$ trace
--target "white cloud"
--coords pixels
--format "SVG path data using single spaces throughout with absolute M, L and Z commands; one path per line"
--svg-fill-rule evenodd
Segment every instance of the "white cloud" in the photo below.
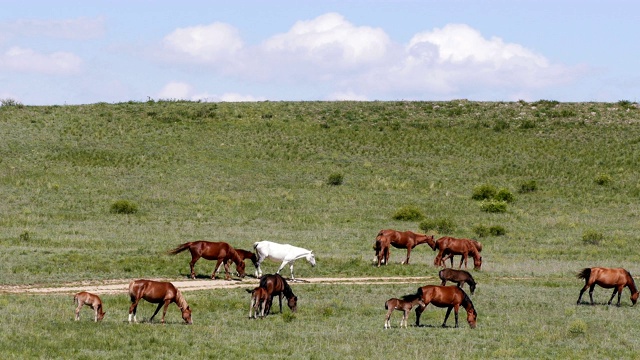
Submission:
M 158 99 L 171 100 L 187 100 L 191 98 L 193 91 L 193 87 L 187 83 L 181 82 L 170 82 L 164 86 L 158 94 Z
M 55 52 L 47 54 L 39 53 L 31 49 L 19 47 L 12 47 L 0 55 L 0 70 L 4 70 L 33 73 L 39 73 L 51 75 L 69 75 L 79 73 L 83 66 L 83 60 L 75 54 L 64 52 Z
M 293 56 L 298 62 L 307 61 L 313 64 L 329 67 L 353 67 L 378 61 L 386 56 L 390 41 L 387 35 L 383 30 L 364 26 L 358 27 L 345 20 L 342 15 L 335 13 L 329 13 L 308 21 L 298 21 L 287 33 L 275 35 L 263 43 L 263 47 L 266 52 L 283 56 Z
M 213 95 L 208 93 L 196 92 L 196 89 L 190 84 L 183 82 L 170 82 L 164 86 L 158 94 L 158 98 L 164 100 L 187 100 L 194 101 L 217 102 L 253 102 L 267 100 L 263 97 L 257 97 L 250 95 L 246 95 L 235 93 L 225 93 L 221 95 Z
M 227 24 L 217 22 L 212 24 L 204 26 L 197 26 L 177 29 L 165 37 L 163 41 L 166 49 L 181 57 L 182 61 L 190 61 L 214 63 L 218 61 L 228 61 L 232 60 L 233 56 L 243 48 L 243 42 L 237 30 L 233 27 Z
M 99 17 L 93 18 L 81 17 L 74 19 L 52 20 L 28 19 L 21 19 L 16 21 L 4 23 L 0 23 L 0 31 L 6 39 L 12 36 L 32 36 L 55 38 L 82 40 L 90 39 L 100 37 L 105 34 L 105 17 Z
M 329 95 L 326 100 L 331 101 L 367 101 L 369 100 L 366 95 L 358 94 L 352 91 L 348 91 L 344 92 L 335 92 Z

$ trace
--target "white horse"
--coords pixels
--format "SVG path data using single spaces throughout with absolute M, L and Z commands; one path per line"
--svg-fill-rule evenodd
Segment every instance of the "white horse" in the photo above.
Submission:
M 268 258 L 274 261 L 283 261 L 276 273 L 278 274 L 288 263 L 290 265 L 291 279 L 294 280 L 293 266 L 296 259 L 305 258 L 312 266 L 316 265 L 315 257 L 313 251 L 287 244 L 281 244 L 268 241 L 260 241 L 254 243 L 254 249 L 258 258 L 257 261 L 256 277 L 262 277 L 262 271 L 260 265 L 266 258 Z

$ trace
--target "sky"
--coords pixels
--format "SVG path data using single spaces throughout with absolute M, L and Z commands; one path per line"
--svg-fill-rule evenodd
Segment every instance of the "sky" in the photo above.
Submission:
M 0 100 L 10 99 L 26 105 L 66 105 L 156 100 L 229 101 L 323 101 L 346 100 L 369 101 L 406 100 L 433 101 L 460 99 L 479 101 L 557 100 L 563 102 L 595 102 L 640 101 L 640 0 L 238 0 L 182 1 L 125 0 L 0 0 Z

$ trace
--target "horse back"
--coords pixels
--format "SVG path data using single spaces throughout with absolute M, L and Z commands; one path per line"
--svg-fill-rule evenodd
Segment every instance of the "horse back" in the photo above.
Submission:
M 462 304 L 466 296 L 463 290 L 462 290 L 456 286 L 448 286 L 428 285 L 423 287 L 419 288 L 418 292 L 421 296 L 424 303 L 427 304 L 432 304 L 438 307 L 447 307 Z
M 141 279 L 132 281 L 131 280 L 129 287 L 129 294 L 132 300 L 139 299 L 141 298 L 149 302 L 154 303 L 162 302 L 162 301 L 175 299 L 177 292 L 177 290 L 173 284 L 169 282 L 163 282 Z

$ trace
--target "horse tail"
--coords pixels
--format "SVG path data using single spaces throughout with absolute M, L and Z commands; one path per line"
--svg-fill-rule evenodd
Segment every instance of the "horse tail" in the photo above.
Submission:
M 254 242 L 253 247 L 255 251 L 260 242 L 258 241 L 259 242 Z
M 591 268 L 584 268 L 576 275 L 578 279 L 583 279 L 587 280 L 590 278 L 591 272 Z
M 78 302 L 78 298 L 76 293 L 73 298 L 73 300 L 74 304 L 76 304 L 77 306 Z
M 168 254 L 173 255 L 177 254 L 185 250 L 189 249 L 190 245 L 191 247 L 192 242 L 188 242 L 183 244 L 182 244 L 175 248 L 171 250 L 167 251 Z

